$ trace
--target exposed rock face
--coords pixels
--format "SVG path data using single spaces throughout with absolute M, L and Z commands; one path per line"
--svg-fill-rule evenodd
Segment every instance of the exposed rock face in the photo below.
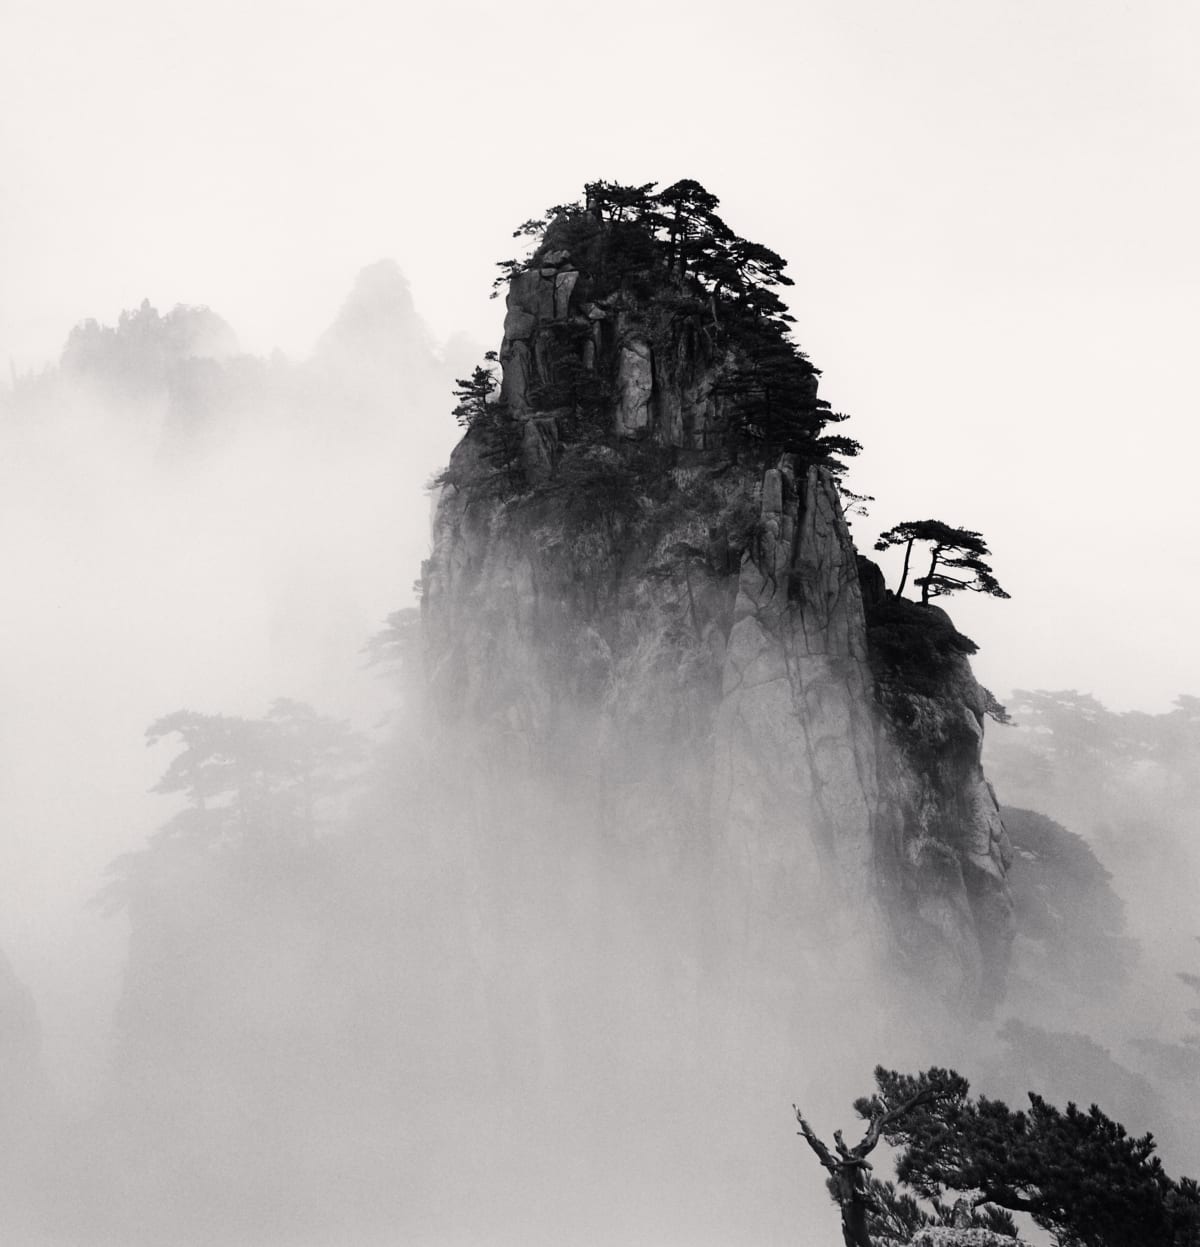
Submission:
M 626 436 L 635 436 L 647 430 L 651 423 L 650 405 L 653 389 L 652 351 L 647 343 L 634 339 L 621 346 L 618 373 L 617 431 Z
M 761 488 L 760 554 L 743 558 L 722 673 L 722 696 L 716 719 L 714 812 L 718 826 L 753 878 L 784 870 L 803 909 L 809 909 L 832 889 L 840 903 L 860 912 L 872 901 L 873 823 L 879 793 L 864 618 L 854 553 L 830 480 L 815 468 L 798 482 L 789 464 L 766 471 Z M 796 836 L 798 814 L 808 834 Z
M 574 341 L 580 362 L 594 374 L 612 373 L 611 428 L 626 437 L 652 436 L 667 444 L 684 448 L 701 448 L 715 444 L 725 424 L 713 387 L 719 359 L 701 324 L 666 317 L 623 292 L 603 294 L 594 289 L 596 284 L 554 240 L 562 225 L 550 226 L 540 262 L 511 278 L 500 358 L 503 368 L 502 397 L 520 420 L 533 420 L 538 398 L 555 385 L 563 358 L 562 342 Z M 554 424 L 565 413 L 552 404 L 537 411 L 538 422 Z
M 787 454 L 764 470 L 728 452 L 720 378 L 724 363 L 697 317 L 673 316 L 652 302 L 596 293 L 587 265 L 556 243 L 552 226 L 540 256 L 511 282 L 502 348 L 502 396 L 518 442 L 525 484 L 498 494 L 477 489 L 482 453 L 470 433 L 456 451 L 436 515 L 433 553 L 425 569 L 423 610 L 432 701 L 457 750 L 476 749 L 488 774 L 552 773 L 603 833 L 668 862 L 701 850 L 719 879 L 736 878 L 744 898 L 743 934 L 770 939 L 782 920 L 795 928 L 799 956 L 823 956 L 832 933 L 902 961 L 948 999 L 983 1006 L 1001 990 L 1012 930 L 1005 831 L 979 762 L 985 699 L 963 656 L 951 654 L 914 687 L 881 663 L 872 642 L 872 610 L 890 601 L 877 568 L 857 557 L 830 474 Z M 582 376 L 597 387 L 591 401 L 607 442 L 575 441 Z M 957 635 L 942 612 L 905 603 L 928 625 Z
M 988 1230 L 979 1228 L 932 1227 L 919 1231 L 910 1241 L 909 1247 L 1019 1247 L 1019 1240 Z

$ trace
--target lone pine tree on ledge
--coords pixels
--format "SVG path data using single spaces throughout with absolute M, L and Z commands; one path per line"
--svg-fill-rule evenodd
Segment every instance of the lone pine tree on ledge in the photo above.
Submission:
M 913 581 L 921 587 L 921 603 L 928 604 L 930 598 L 965 589 L 1007 599 L 1011 596 L 999 585 L 991 567 L 985 560 L 991 553 L 981 534 L 972 530 L 952 526 L 936 520 L 903 522 L 881 534 L 874 547 L 879 552 L 902 544 L 905 548 L 904 564 L 896 596 L 902 596 L 907 583 L 914 544 L 919 541 L 931 543 L 931 560 L 927 573 Z M 965 578 L 949 574 L 941 568 L 951 568 L 969 573 Z

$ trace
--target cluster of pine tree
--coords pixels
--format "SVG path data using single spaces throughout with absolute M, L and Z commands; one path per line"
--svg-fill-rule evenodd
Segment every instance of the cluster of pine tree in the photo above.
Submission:
M 773 249 L 739 236 L 718 214 L 719 200 L 695 180 L 684 179 L 658 192 L 654 183 L 631 187 L 601 180 L 586 184 L 581 201 L 551 206 L 541 217 L 525 222 L 513 235 L 537 240 L 528 259 L 502 261 L 496 287 L 504 286 L 516 275 L 542 264 L 548 251 L 566 250 L 582 271 L 592 300 L 620 295 L 627 306 L 651 307 L 678 322 L 689 322 L 705 342 L 707 356 L 717 362 L 714 390 L 724 404 L 727 447 L 734 452 L 772 457 L 792 452 L 805 464 L 820 464 L 838 475 L 860 447 L 852 438 L 826 432 L 827 426 L 847 418 L 817 396 L 818 371 L 791 338 L 792 319 L 777 289 L 794 284 L 784 271 L 786 263 Z M 584 365 L 556 383 L 553 394 L 541 395 L 542 405 L 573 408 L 590 431 L 611 399 L 602 377 Z M 494 395 L 495 378 L 486 364 L 457 384 L 455 416 L 467 429 L 489 425 L 491 433 L 508 415 Z
M 955 1071 L 935 1067 L 912 1076 L 876 1067 L 874 1094 L 855 1100 L 854 1109 L 868 1125 L 862 1141 L 848 1147 L 837 1130 L 831 1150 L 796 1109 L 799 1130 L 829 1175 L 828 1190 L 840 1210 L 845 1247 L 869 1247 L 882 1242 L 906 1242 L 923 1227 L 942 1226 L 989 1230 L 1006 1238 L 1018 1238 L 1012 1214 L 1026 1214 L 1061 1247 L 1139 1247 L 1150 1242 L 1168 1247 L 1193 1247 L 1200 1242 L 1200 1189 L 1192 1178 L 1172 1179 L 1163 1169 L 1152 1134 L 1136 1137 L 1094 1105 L 1085 1112 L 1070 1102 L 1064 1112 L 1031 1092 L 1029 1110 L 1014 1110 L 999 1100 L 969 1097 L 969 1082 Z M 882 1139 L 895 1148 L 898 1185 L 873 1178 L 868 1156 Z

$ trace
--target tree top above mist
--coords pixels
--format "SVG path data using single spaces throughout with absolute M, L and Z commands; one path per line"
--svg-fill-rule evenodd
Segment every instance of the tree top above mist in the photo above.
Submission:
M 314 843 L 342 797 L 357 781 L 366 755 L 366 742 L 347 723 L 318 713 L 305 703 L 281 697 L 273 702 L 265 716 L 255 719 L 181 709 L 156 719 L 145 732 L 148 747 L 172 740 L 179 748 L 150 792 L 183 799 L 183 805 L 161 826 L 145 849 L 121 855 L 110 865 L 110 880 L 96 900 L 110 913 L 124 908 L 151 877 L 153 866 L 179 849 L 211 854 L 226 851 L 290 851 Z
M 194 358 L 225 359 L 238 353 L 237 337 L 227 322 L 207 307 L 178 304 L 163 316 L 146 298 L 136 309 L 122 311 L 115 326 L 106 326 L 91 318 L 79 322 L 69 333 L 61 358 L 61 369 L 70 376 L 91 378 L 115 387 L 139 391 L 160 386 L 171 367 L 183 360 Z
M 672 331 L 689 324 L 711 364 L 712 389 L 722 402 L 726 420 L 725 443 L 735 449 L 770 457 L 789 452 L 806 464 L 820 464 L 838 475 L 860 446 L 853 439 L 825 433 L 827 426 L 845 419 L 817 396 L 817 370 L 789 335 L 793 319 L 777 291 L 794 283 L 785 272 L 786 261 L 768 246 L 742 237 L 718 214 L 720 199 L 694 180 L 684 179 L 658 191 L 655 183 L 625 185 L 601 180 L 587 183 L 579 201 L 554 205 L 516 229 L 514 236 L 532 239 L 532 251 L 526 258 L 501 261 L 497 287 L 546 265 L 567 264 L 578 276 L 577 293 L 588 306 L 643 324 L 649 337 L 664 346 Z M 593 424 L 611 405 L 613 380 L 603 358 L 592 359 L 582 349 L 587 316 L 578 324 L 578 359 L 564 351 L 544 399 L 545 409 L 569 407 Z M 503 406 L 492 403 L 495 418 L 504 418 Z M 563 324 L 561 334 L 569 340 L 574 328 Z

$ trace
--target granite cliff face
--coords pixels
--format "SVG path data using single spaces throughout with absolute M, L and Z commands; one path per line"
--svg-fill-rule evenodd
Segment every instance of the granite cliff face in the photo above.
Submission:
M 468 428 L 443 479 L 423 582 L 424 638 L 431 702 L 441 739 L 455 741 L 465 783 L 544 778 L 553 787 L 565 821 L 643 853 L 665 872 L 697 859 L 722 883 L 724 938 L 734 929 L 749 949 L 787 929 L 797 974 L 839 946 L 905 966 L 946 998 L 984 1008 L 1001 993 L 1012 928 L 1006 833 L 979 761 L 987 696 L 970 675 L 966 644 L 940 610 L 894 599 L 851 542 L 834 473 L 805 454 L 740 442 L 730 377 L 742 366 L 743 347 L 677 273 L 643 268 L 635 281 L 604 279 L 611 227 L 592 211 L 572 220 L 559 218 L 508 291 L 499 400 Z M 817 372 L 804 361 L 803 398 L 817 411 Z

